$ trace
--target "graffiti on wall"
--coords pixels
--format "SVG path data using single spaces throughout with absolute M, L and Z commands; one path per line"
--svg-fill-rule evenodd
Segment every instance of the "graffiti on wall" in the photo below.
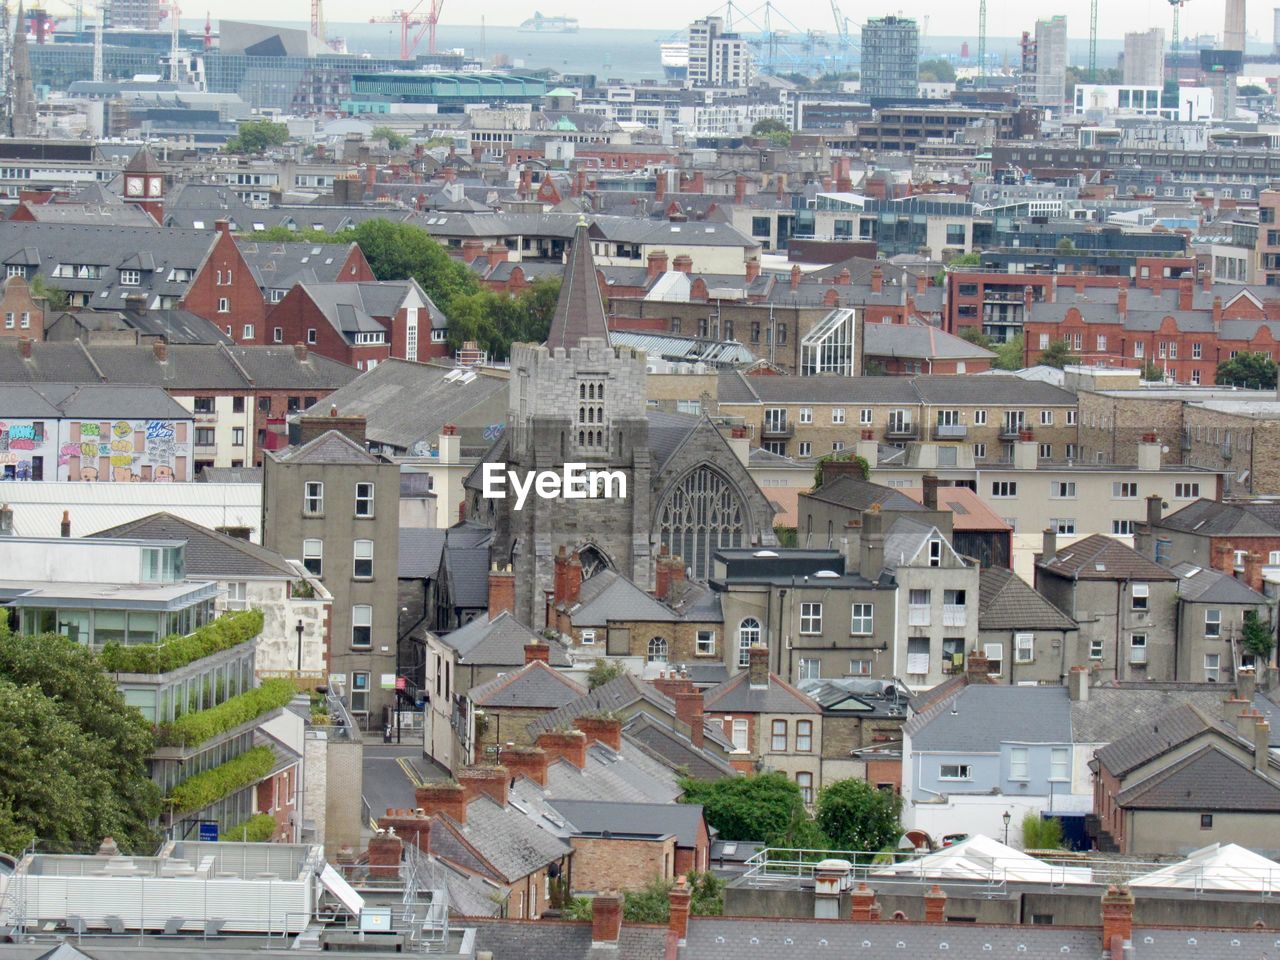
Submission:
M 170 482 L 187 479 L 187 465 L 190 461 L 190 443 L 187 439 L 187 425 L 165 420 L 134 421 L 120 420 L 110 423 L 84 422 L 71 424 L 70 437 L 59 447 L 59 467 L 67 479 L 94 482 Z
M 0 477 L 7 479 L 32 479 L 34 471 L 33 463 L 38 444 L 43 442 L 43 436 L 38 437 L 34 423 L 8 423 L 0 420 Z

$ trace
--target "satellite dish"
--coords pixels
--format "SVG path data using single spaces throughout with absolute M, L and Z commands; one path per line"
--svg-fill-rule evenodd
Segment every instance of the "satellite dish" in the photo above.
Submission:
M 1162 445 L 1161 450 L 1162 454 L 1168 454 L 1170 450 L 1169 445 Z

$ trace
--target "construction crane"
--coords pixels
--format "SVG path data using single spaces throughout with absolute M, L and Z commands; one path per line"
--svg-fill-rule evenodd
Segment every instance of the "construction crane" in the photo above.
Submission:
M 432 54 L 436 53 L 436 30 L 444 0 L 418 0 L 413 6 L 406 10 L 397 11 L 389 16 L 370 18 L 370 23 L 398 23 L 400 27 L 400 60 L 410 60 L 425 34 L 428 39 L 428 52 Z M 417 12 L 424 4 L 428 3 L 428 9 L 421 17 Z M 414 27 L 420 28 L 416 34 L 411 33 Z
M 1180 10 L 1187 0 L 1168 0 L 1172 8 L 1173 14 L 1171 45 L 1171 53 L 1173 61 L 1173 79 L 1176 84 L 1180 79 L 1180 64 L 1179 60 L 1180 46 Z
M 1098 6 L 1098 0 L 1091 0 L 1090 13 L 1089 58 L 1088 74 L 1091 83 L 1096 83 L 1098 78 L 1097 73 Z

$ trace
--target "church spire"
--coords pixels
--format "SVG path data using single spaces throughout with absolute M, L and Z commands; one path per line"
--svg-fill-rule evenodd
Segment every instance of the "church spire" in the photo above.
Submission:
M 575 347 L 582 338 L 609 339 L 607 324 L 591 249 L 587 221 L 583 216 L 578 223 L 569 252 L 558 300 L 548 335 L 547 346 L 552 349 L 560 347 L 567 349 Z

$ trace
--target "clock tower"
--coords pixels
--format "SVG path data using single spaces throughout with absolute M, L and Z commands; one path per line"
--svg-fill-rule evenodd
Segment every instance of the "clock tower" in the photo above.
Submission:
M 163 171 L 156 162 L 148 148 L 144 145 L 136 153 L 125 168 L 123 174 L 123 190 L 125 202 L 138 205 L 150 215 L 158 224 L 162 222 L 165 179 Z

